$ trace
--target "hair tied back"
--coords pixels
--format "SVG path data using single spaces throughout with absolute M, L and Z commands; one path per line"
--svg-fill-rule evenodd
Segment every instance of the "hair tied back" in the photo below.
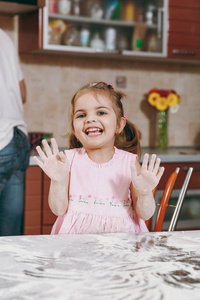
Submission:
M 107 86 L 112 89 L 114 90 L 114 88 L 112 84 L 108 84 Z
M 108 84 L 103 81 L 99 81 L 107 85 L 107 87 L 113 89 L 114 91 L 114 88 L 112 84 Z

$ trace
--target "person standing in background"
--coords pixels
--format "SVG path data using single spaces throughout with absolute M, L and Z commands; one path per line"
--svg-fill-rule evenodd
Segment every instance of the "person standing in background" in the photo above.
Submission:
M 9 36 L 0 28 L 0 236 L 13 235 L 19 235 L 23 234 L 24 197 L 25 170 L 27 169 L 29 163 L 30 149 L 27 134 L 27 127 L 24 120 L 23 113 L 23 105 L 26 101 L 26 88 L 17 53 L 13 43 Z

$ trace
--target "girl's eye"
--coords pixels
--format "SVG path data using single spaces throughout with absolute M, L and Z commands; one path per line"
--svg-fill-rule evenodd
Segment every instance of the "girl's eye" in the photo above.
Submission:
M 96 114 L 101 115 L 103 115 L 107 113 L 104 111 L 100 111 Z
M 79 118 L 84 118 L 85 116 L 85 114 L 80 114 L 76 117 Z

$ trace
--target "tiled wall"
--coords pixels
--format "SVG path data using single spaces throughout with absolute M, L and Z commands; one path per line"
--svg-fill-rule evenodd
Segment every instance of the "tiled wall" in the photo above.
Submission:
M 116 76 L 126 76 L 127 80 L 127 87 L 121 90 L 127 94 L 127 99 L 124 100 L 124 105 L 127 118 L 136 124 L 142 133 L 142 138 L 141 142 L 142 146 L 154 145 L 154 131 L 151 131 L 155 115 L 155 111 L 143 102 L 144 96 L 151 88 L 156 87 L 166 89 L 175 89 L 181 96 L 181 104 L 178 113 L 174 114 L 169 114 L 169 146 L 200 146 L 200 64 L 160 63 L 118 60 L 101 59 L 97 59 L 59 55 L 27 54 L 22 54 L 20 58 L 27 86 L 27 96 L 28 100 L 24 107 L 25 117 L 29 131 L 37 131 L 52 132 L 57 141 L 60 146 L 66 146 L 68 140 L 61 136 L 67 132 L 68 122 L 68 111 L 72 94 L 82 85 L 91 81 L 98 81 L 102 80 L 116 86 Z M 7 17 L 0 17 L 0 27 L 6 31 L 11 37 L 17 48 L 17 17 L 13 18 Z

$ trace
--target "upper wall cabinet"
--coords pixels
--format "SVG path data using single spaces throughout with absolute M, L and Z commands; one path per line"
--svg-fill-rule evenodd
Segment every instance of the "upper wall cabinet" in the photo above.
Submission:
M 189 59 L 192 60 L 200 59 L 200 0 L 169 0 L 169 25 L 168 48 L 168 57 L 171 58 Z
M 168 5 L 167 0 L 122 0 L 124 1 L 111 0 L 46 0 L 46 6 L 37 12 L 21 15 L 19 21 L 19 48 L 20 52 L 35 51 L 41 51 L 70 54 L 108 57 L 135 58 L 133 57 L 150 58 L 165 58 L 167 55 L 167 27 Z
M 0 0 L 0 14 L 3 15 L 10 15 L 12 16 L 17 14 L 26 13 L 31 11 L 35 11 L 39 8 L 45 6 L 45 0 L 10 0 L 2 1 Z

